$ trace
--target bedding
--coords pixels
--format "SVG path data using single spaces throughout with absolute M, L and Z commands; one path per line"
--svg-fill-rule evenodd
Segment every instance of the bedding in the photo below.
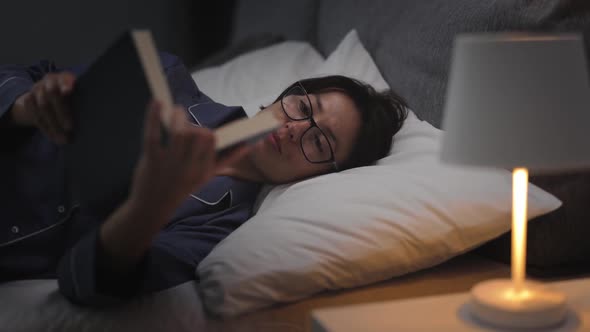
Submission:
M 317 15 L 318 25 L 312 44 L 324 55 L 335 49 L 341 37 L 354 27 L 391 87 L 406 99 L 418 117 L 429 122 L 436 127 L 440 127 L 451 53 L 453 36 L 461 32 L 506 31 L 560 32 L 577 32 L 584 36 L 587 59 L 590 63 L 590 2 L 586 0 L 523 0 L 475 2 L 471 0 L 442 1 L 438 0 L 374 0 L 369 4 L 361 0 L 323 0 L 318 3 Z M 590 271 L 590 227 L 590 210 L 587 203 L 590 199 L 590 171 L 548 176 L 531 176 L 529 180 L 562 200 L 564 205 L 552 213 L 538 217 L 529 229 L 529 242 L 527 253 L 530 272 L 538 276 L 574 276 Z M 506 234 L 491 243 L 482 254 L 506 262 L 510 260 L 505 246 L 510 242 L 510 234 Z M 258 20 L 264 22 L 266 14 L 263 7 L 258 7 Z
M 317 66 L 321 65 L 325 60 L 308 42 L 287 41 L 244 54 L 222 65 L 204 69 L 193 72 L 192 76 L 199 88 L 215 101 L 225 105 L 243 105 L 258 102 L 261 97 L 264 101 L 268 95 L 279 93 L 277 87 L 285 87 L 295 80 L 311 75 Z M 254 110 L 244 107 L 249 116 L 258 111 L 256 106 Z
M 95 331 L 128 332 L 184 331 L 205 331 L 206 318 L 203 312 L 200 300 L 195 289 L 195 282 L 188 282 L 167 290 L 142 297 L 123 305 L 102 309 L 93 309 L 76 306 L 67 301 L 58 291 L 56 280 L 25 280 L 0 284 L 0 332 L 36 332 L 40 331 L 49 332 L 72 332 Z
M 194 331 L 215 329 L 218 324 L 206 322 L 201 302 L 198 296 L 196 282 L 189 282 L 170 289 L 140 298 L 125 305 L 103 310 L 95 310 L 72 305 L 58 292 L 56 280 L 29 280 L 0 284 L 0 331 L 57 331 L 62 332 L 77 331 Z M 209 94 L 215 94 L 214 89 L 226 83 L 248 82 L 249 75 L 259 75 L 257 70 L 264 64 L 276 72 L 284 70 L 283 74 L 273 78 L 283 77 L 283 84 L 287 85 L 293 80 L 311 75 L 312 71 L 325 63 L 323 57 L 306 42 L 287 42 L 247 54 L 221 66 L 200 71 L 192 74 L 200 78 L 197 82 Z M 257 100 L 268 91 L 276 91 L 276 85 L 272 80 L 266 81 L 262 80 L 256 87 L 261 90 L 245 88 L 238 84 L 226 90 L 238 92 L 223 94 L 239 105 L 241 97 L 245 100 Z M 356 57 L 357 52 L 366 52 L 355 47 L 356 40 L 349 43 L 344 43 L 344 52 Z M 340 58 L 334 57 L 329 61 L 334 65 L 341 62 Z M 260 104 L 256 102 L 243 102 L 255 106 L 252 115 Z M 227 325 L 221 325 L 219 331 L 227 331 Z M 225 99 L 224 103 L 232 103 L 230 99 Z M 268 61 L 269 57 L 275 61 Z M 235 79 L 242 76 L 242 80 Z
M 394 144 L 389 156 L 379 161 L 376 166 L 358 168 L 272 188 L 261 202 L 257 214 L 218 245 L 198 266 L 199 290 L 205 308 L 212 314 L 231 317 L 276 303 L 302 299 L 323 290 L 357 287 L 433 266 L 471 249 L 506 232 L 510 227 L 511 173 L 505 170 L 471 168 L 445 165 L 439 161 L 440 142 L 443 133 L 425 121 L 421 121 L 410 111 L 408 117 L 399 133 L 394 136 Z M 313 75 L 341 74 L 357 78 L 370 83 L 380 90 L 388 87 L 353 29 Z M 558 208 L 561 202 L 536 186 L 529 185 L 529 217 L 533 218 Z
M 441 116 L 440 106 L 444 97 L 445 81 L 451 37 L 458 31 L 471 31 L 523 29 L 575 31 L 583 27 L 588 30 L 588 3 L 584 0 L 494 1 L 474 5 L 471 0 L 459 0 L 454 2 L 402 0 L 397 1 L 379 0 L 368 2 L 360 0 L 343 0 L 301 1 L 278 9 L 274 0 L 239 0 L 234 29 L 238 40 L 271 27 L 274 33 L 282 33 L 308 41 L 320 51 L 317 63 L 324 64 L 323 54 L 330 54 L 349 30 L 354 26 L 391 87 L 408 99 L 417 117 L 436 126 Z M 71 305 L 57 293 L 55 282 L 42 280 L 11 283 L 0 285 L 0 331 L 153 331 L 157 330 L 196 331 L 309 331 L 308 314 L 312 308 L 428 295 L 436 293 L 468 290 L 477 281 L 509 275 L 509 266 L 490 262 L 467 254 L 451 260 L 435 267 L 365 287 L 324 293 L 296 303 L 259 311 L 236 319 L 218 322 L 208 321 L 203 328 L 202 304 L 195 290 L 195 283 L 187 283 L 109 311 L 87 311 Z M 563 207 L 541 217 L 552 216 L 554 222 L 544 231 L 561 236 L 540 237 L 539 245 L 543 246 L 543 239 L 550 238 L 557 249 L 566 243 L 569 257 L 575 252 L 575 257 L 588 257 L 586 246 L 589 226 L 585 219 L 577 219 L 584 214 L 572 212 L 565 234 L 556 215 Z M 561 190 L 566 194 L 557 196 L 566 198 L 574 194 L 578 184 L 571 186 L 567 184 Z M 265 100 L 274 97 L 261 95 L 254 98 L 247 98 L 246 102 L 252 105 L 260 104 L 255 99 Z M 562 252 L 551 251 L 552 262 L 563 261 Z M 557 181 L 547 186 L 547 190 L 558 188 L 564 182 Z M 588 199 L 580 199 L 577 207 L 581 212 Z M 285 21 L 285 12 L 291 19 Z M 261 194 L 260 205 L 264 202 Z

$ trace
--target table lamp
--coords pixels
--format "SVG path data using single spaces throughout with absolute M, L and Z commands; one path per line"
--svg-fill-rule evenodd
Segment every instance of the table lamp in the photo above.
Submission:
M 459 34 L 455 40 L 443 121 L 444 136 L 441 151 L 441 161 L 457 164 L 494 167 L 513 170 L 511 279 L 497 279 L 485 281 L 474 286 L 471 291 L 470 312 L 480 320 L 497 326 L 515 328 L 538 328 L 554 325 L 564 320 L 567 310 L 565 295 L 525 278 L 526 248 L 528 172 L 546 173 L 589 168 L 590 164 L 590 89 L 582 39 L 575 34 L 546 35 L 518 33 L 499 33 L 495 34 Z

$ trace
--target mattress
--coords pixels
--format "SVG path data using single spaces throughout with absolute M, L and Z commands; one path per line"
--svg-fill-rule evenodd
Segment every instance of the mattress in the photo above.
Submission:
M 149 295 L 121 305 L 100 310 L 80 307 L 72 304 L 59 293 L 56 280 L 23 280 L 0 285 L 0 332 L 33 331 L 61 332 L 108 331 L 205 331 L 205 318 L 196 289 L 196 282 L 188 282 L 167 290 Z
M 160 292 L 114 307 L 100 310 L 79 307 L 70 303 L 58 293 L 56 280 L 29 280 L 0 284 L 0 331 L 46 331 L 50 332 L 89 331 L 241 331 L 285 331 L 310 331 L 309 313 L 317 308 L 398 299 L 466 291 L 479 281 L 499 277 L 509 277 L 509 266 L 502 264 L 471 254 L 466 254 L 453 259 L 436 267 L 361 288 L 321 293 L 308 299 L 287 305 L 280 305 L 229 320 L 218 320 L 207 316 L 202 307 L 195 282 L 188 282 L 167 290 Z

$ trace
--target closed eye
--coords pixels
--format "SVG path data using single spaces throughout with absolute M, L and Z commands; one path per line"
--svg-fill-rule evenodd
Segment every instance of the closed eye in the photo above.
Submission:
M 338 141 L 335 136 L 334 133 L 330 127 L 327 126 L 322 128 L 323 131 L 328 134 L 328 136 L 331 140 L 331 147 L 335 153 L 338 145 Z M 323 104 L 321 100 L 321 94 L 317 94 L 313 95 L 315 99 L 315 110 L 317 110 L 319 114 L 320 114 L 324 113 L 324 109 Z
M 311 115 L 311 111 L 309 106 L 302 100 L 301 99 L 299 106 L 299 108 L 301 112 L 304 116 L 308 117 Z

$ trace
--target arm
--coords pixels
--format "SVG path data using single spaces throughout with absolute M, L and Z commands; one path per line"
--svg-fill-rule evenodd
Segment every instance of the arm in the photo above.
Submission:
M 101 251 L 97 232 L 93 232 L 62 260 L 58 270 L 60 291 L 73 302 L 84 305 L 103 306 L 119 303 L 139 295 L 155 292 L 172 287 L 191 280 L 195 280 L 195 268 L 211 251 L 216 245 L 246 220 L 250 214 L 249 205 L 235 208 L 230 213 L 217 216 L 193 216 L 179 222 L 182 226 L 169 228 L 158 233 L 134 269 L 127 269 L 127 275 L 118 275 L 105 268 L 112 257 Z
M 61 258 L 57 273 L 60 292 L 73 302 L 84 305 L 99 306 L 108 305 L 133 296 L 140 292 L 140 281 L 144 276 L 147 263 L 161 260 L 149 258 L 147 254 L 159 229 L 168 219 L 161 214 L 153 214 L 129 201 L 127 201 L 114 212 L 103 225 L 83 238 Z
M 168 133 L 171 142 L 166 146 L 161 146 L 159 110 L 155 109 L 148 112 L 144 129 L 144 150 L 136 168 L 129 198 L 108 218 L 96 232 L 81 240 L 62 257 L 58 271 L 60 290 L 73 302 L 91 305 L 107 304 L 118 298 L 125 298 L 137 292 L 133 285 L 137 285 L 138 279 L 143 278 L 146 262 L 163 251 L 152 252 L 154 240 L 168 222 L 178 206 L 184 201 L 189 194 L 203 185 L 215 174 L 215 170 L 242 157 L 248 150 L 244 148 L 238 150 L 221 161 L 215 160 L 213 133 L 209 129 L 192 126 L 187 120 L 185 111 L 179 107 L 174 110 L 171 126 Z

